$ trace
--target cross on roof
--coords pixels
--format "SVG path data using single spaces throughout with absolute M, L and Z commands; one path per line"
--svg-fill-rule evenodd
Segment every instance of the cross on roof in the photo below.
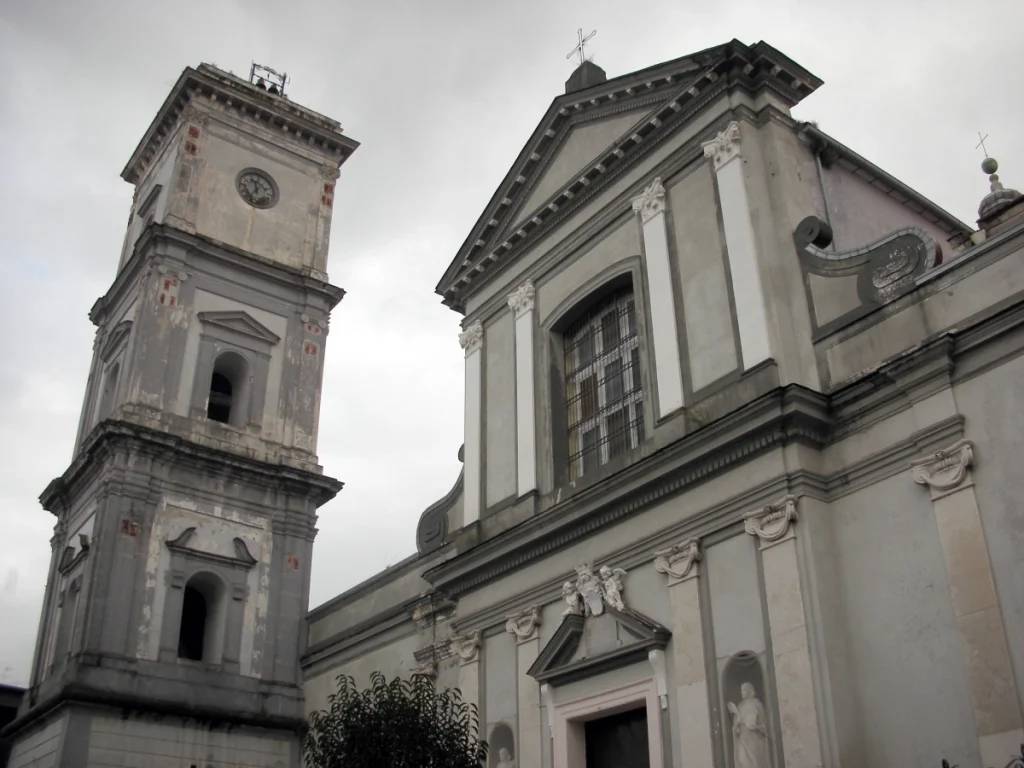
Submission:
M 983 138 L 981 133 L 979 131 L 978 135 L 980 140 L 978 145 L 976 145 L 976 149 L 978 148 L 982 148 L 986 158 L 988 157 L 987 150 L 984 145 L 984 142 L 988 137 L 987 133 Z
M 580 59 L 580 65 L 584 64 L 585 58 L 584 49 L 587 41 L 588 41 L 596 35 L 596 29 L 584 37 L 581 27 L 578 31 L 578 44 L 566 55 L 566 59 L 571 58 L 574 54 L 578 54 Z

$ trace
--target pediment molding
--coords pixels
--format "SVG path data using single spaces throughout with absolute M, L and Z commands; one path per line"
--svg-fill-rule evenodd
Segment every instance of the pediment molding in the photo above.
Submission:
M 628 608 L 620 609 L 605 605 L 604 615 L 614 619 L 627 641 L 606 651 L 575 659 L 584 635 L 586 623 L 597 618 L 571 613 L 564 616 L 562 622 L 552 637 L 541 651 L 527 673 L 541 684 L 561 685 L 648 659 L 651 651 L 664 650 L 671 636 L 670 630 L 647 616 Z
M 264 343 L 269 346 L 275 345 L 280 341 L 280 337 L 243 311 L 210 311 L 198 313 L 198 318 L 203 325 L 232 331 Z
M 192 526 L 187 528 L 175 538 L 166 540 L 166 545 L 168 549 L 193 559 L 205 560 L 212 563 L 248 569 L 255 565 L 258 561 L 249 551 L 246 542 L 237 536 L 232 540 L 234 555 L 230 556 L 209 552 L 192 545 L 196 538 L 196 527 Z
M 498 263 L 507 263 L 561 219 L 566 209 L 575 209 L 661 141 L 722 91 L 737 86 L 754 92 L 768 88 L 793 105 L 820 86 L 820 80 L 763 42 L 751 46 L 735 41 L 556 98 L 499 187 L 436 288 L 449 306 L 460 308 L 467 293 Z M 650 104 L 653 109 L 534 211 L 524 212 L 521 208 L 573 127 L 589 120 Z
M 132 320 L 124 320 L 116 325 L 108 334 L 102 346 L 100 354 L 101 358 L 104 362 L 109 362 L 119 350 L 124 342 L 130 334 L 132 326 Z

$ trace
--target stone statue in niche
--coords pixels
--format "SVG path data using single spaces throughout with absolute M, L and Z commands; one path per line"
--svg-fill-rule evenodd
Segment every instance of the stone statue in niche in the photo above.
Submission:
M 488 764 L 492 768 L 515 768 L 516 764 L 515 757 L 515 741 L 512 728 L 509 724 L 502 722 L 494 726 L 490 733 L 489 746 L 490 746 Z
M 498 751 L 498 759 L 497 768 L 515 768 L 515 761 L 510 754 L 507 748 L 502 747 Z
M 623 588 L 622 577 L 626 576 L 626 571 L 620 568 L 613 569 L 608 566 L 602 566 L 599 572 L 604 599 L 608 605 L 620 611 L 626 609 L 621 595 Z
M 754 686 L 748 681 L 741 684 L 741 699 L 739 703 L 728 702 L 727 706 L 732 719 L 734 768 L 771 768 L 767 721 L 763 704 L 756 698 Z

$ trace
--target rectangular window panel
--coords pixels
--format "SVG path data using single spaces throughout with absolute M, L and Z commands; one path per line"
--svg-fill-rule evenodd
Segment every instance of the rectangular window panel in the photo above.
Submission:
M 607 313 L 601 319 L 602 353 L 607 354 L 618 346 L 619 340 L 619 331 L 618 312 L 614 310 Z
M 580 382 L 580 401 L 581 416 L 580 420 L 583 421 L 593 418 L 596 414 L 598 409 L 598 401 L 597 382 L 596 375 L 592 374 Z
M 610 460 L 627 452 L 630 442 L 629 425 L 627 419 L 629 412 L 629 408 L 623 408 L 609 415 L 607 421 L 608 443 L 608 456 Z
M 605 402 L 609 405 L 622 399 L 624 395 L 622 361 L 619 359 L 614 359 L 604 366 L 603 377 L 605 392 Z
M 636 437 L 636 442 L 633 447 L 637 447 L 645 441 L 644 422 L 644 416 L 642 403 L 638 402 L 633 407 L 635 410 L 634 432 Z
M 598 467 L 601 463 L 600 459 L 599 444 L 599 431 L 597 427 L 591 429 L 583 432 L 582 460 L 583 468 L 582 474 L 585 476 L 592 474 Z

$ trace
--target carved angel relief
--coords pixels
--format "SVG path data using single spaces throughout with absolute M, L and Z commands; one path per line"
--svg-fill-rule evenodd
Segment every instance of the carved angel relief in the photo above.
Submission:
M 606 606 L 619 610 L 626 610 L 622 595 L 624 587 L 623 578 L 628 574 L 624 569 L 602 566 L 597 577 L 588 563 L 576 567 L 577 577 L 576 582 L 568 581 L 563 585 L 562 594 L 569 607 L 563 612 L 563 616 L 570 615 L 598 616 L 602 614 Z

